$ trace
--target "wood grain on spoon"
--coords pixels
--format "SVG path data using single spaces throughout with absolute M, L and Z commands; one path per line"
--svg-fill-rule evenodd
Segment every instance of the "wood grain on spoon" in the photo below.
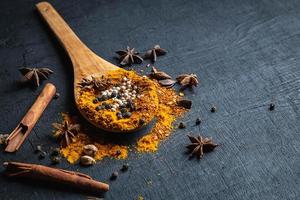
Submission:
M 78 105 L 77 99 L 78 95 L 78 91 L 77 86 L 82 79 L 91 75 L 97 75 L 95 76 L 104 75 L 110 72 L 108 71 L 122 69 L 108 62 L 97 55 L 86 46 L 77 36 L 63 19 L 53 7 L 47 2 L 41 2 L 35 5 L 40 13 L 61 43 L 64 48 L 68 54 L 72 62 L 74 71 L 74 92 L 76 105 Z M 89 121 L 96 126 L 100 128 L 98 124 L 92 122 L 88 119 L 83 111 L 79 109 L 82 115 Z

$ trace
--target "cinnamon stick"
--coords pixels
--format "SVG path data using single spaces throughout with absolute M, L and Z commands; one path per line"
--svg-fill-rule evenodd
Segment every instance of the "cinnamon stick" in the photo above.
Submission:
M 14 152 L 18 150 L 28 136 L 45 109 L 55 94 L 56 90 L 55 86 L 51 83 L 47 83 L 38 97 L 32 106 L 28 111 L 21 121 L 8 137 L 6 141 L 7 145 L 5 151 L 8 152 Z
M 15 162 L 5 162 L 4 165 L 6 168 L 6 172 L 5 174 L 9 177 L 15 177 L 26 178 L 43 181 L 55 183 L 59 185 L 63 185 L 82 190 L 83 191 L 95 192 L 108 191 L 109 189 L 109 185 L 92 179 L 91 177 L 85 174 L 77 172 L 54 168 L 41 165 L 32 164 Z

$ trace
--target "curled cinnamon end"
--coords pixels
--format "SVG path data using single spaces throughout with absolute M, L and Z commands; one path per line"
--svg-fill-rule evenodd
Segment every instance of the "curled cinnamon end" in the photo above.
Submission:
M 26 163 L 12 162 L 4 162 L 3 164 L 6 168 L 6 174 L 8 177 L 23 178 L 29 178 L 33 180 L 39 181 L 50 182 L 54 183 L 58 185 L 67 186 L 79 189 L 88 192 L 92 192 L 109 191 L 109 185 L 92 179 L 91 177 L 85 174 L 72 171 L 70 171 L 39 165 Z

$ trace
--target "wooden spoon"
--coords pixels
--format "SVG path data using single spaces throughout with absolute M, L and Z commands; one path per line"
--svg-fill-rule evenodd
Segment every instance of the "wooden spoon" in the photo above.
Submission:
M 63 19 L 53 7 L 50 3 L 46 2 L 41 2 L 35 5 L 41 15 L 45 20 L 61 43 L 64 48 L 68 54 L 72 62 L 74 71 L 74 90 L 75 102 L 81 114 L 91 123 L 97 127 L 103 129 L 107 131 L 111 131 L 104 128 L 88 119 L 84 111 L 81 110 L 78 106 L 77 98 L 80 92 L 76 88 L 78 84 L 82 79 L 92 75 L 100 76 L 105 75 L 112 70 L 117 70 L 122 69 L 103 59 L 97 55 L 86 46 L 77 36 Z M 154 117 L 154 113 L 152 117 Z

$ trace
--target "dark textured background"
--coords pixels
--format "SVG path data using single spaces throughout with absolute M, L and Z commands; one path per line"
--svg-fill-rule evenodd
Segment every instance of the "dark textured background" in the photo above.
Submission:
M 141 154 L 131 153 L 126 161 L 106 159 L 89 168 L 82 168 L 78 165 L 70 166 L 65 162 L 57 166 L 67 169 L 79 170 L 106 182 L 113 171 L 119 169 L 124 162 L 129 162 L 131 166 L 128 172 L 120 175 L 117 181 L 110 183 L 112 189 L 105 194 L 105 199 L 136 199 L 140 194 L 146 199 L 279 199 L 300 199 L 300 94 L 300 1 L 260 0 L 239 1 L 231 0 L 171 0 L 167 1 L 151 0 L 131 0 L 83 1 L 57 0 L 51 2 L 82 40 L 93 50 L 104 58 L 115 63 L 114 51 L 129 45 L 143 51 L 157 43 L 169 51 L 167 55 L 158 59 L 156 66 L 174 76 L 181 73 L 196 72 L 202 84 L 192 92 L 188 92 L 187 97 L 193 100 L 193 110 L 182 119 L 189 125 L 185 130 L 176 130 L 169 140 L 163 142 L 156 154 Z M 72 68 L 67 56 L 55 38 L 40 18 L 34 6 L 37 1 L 23 0 L 2 0 L 0 4 L 0 69 L 1 114 L 0 127 L 1 132 L 11 132 L 30 106 L 42 88 L 35 90 L 20 86 L 16 81 L 20 79 L 17 68 L 25 64 L 32 66 L 50 66 L 55 72 L 49 81 L 56 85 L 61 95 L 60 99 L 52 101 L 29 137 L 33 144 L 44 144 L 47 148 L 58 144 L 51 136 L 51 123 L 59 120 L 59 112 L 67 111 L 74 112 L 72 97 Z M 0 199 L 86 199 L 85 195 L 67 192 L 51 186 L 9 181 L 0 176 Z M 204 136 L 211 136 L 221 145 L 215 152 L 208 154 L 200 161 L 193 160 L 189 161 L 185 153 L 186 133 L 197 134 L 199 130 L 194 125 L 194 119 L 199 116 L 204 120 L 199 129 Z M 8 160 L 50 164 L 49 158 L 41 162 L 34 153 L 27 140 L 15 156 L 1 153 L 0 161 Z M 219 108 L 217 113 L 209 113 L 210 105 L 215 105 Z M 273 101 L 276 105 L 275 111 L 268 111 L 268 104 Z M 135 66 L 139 70 L 145 67 Z

